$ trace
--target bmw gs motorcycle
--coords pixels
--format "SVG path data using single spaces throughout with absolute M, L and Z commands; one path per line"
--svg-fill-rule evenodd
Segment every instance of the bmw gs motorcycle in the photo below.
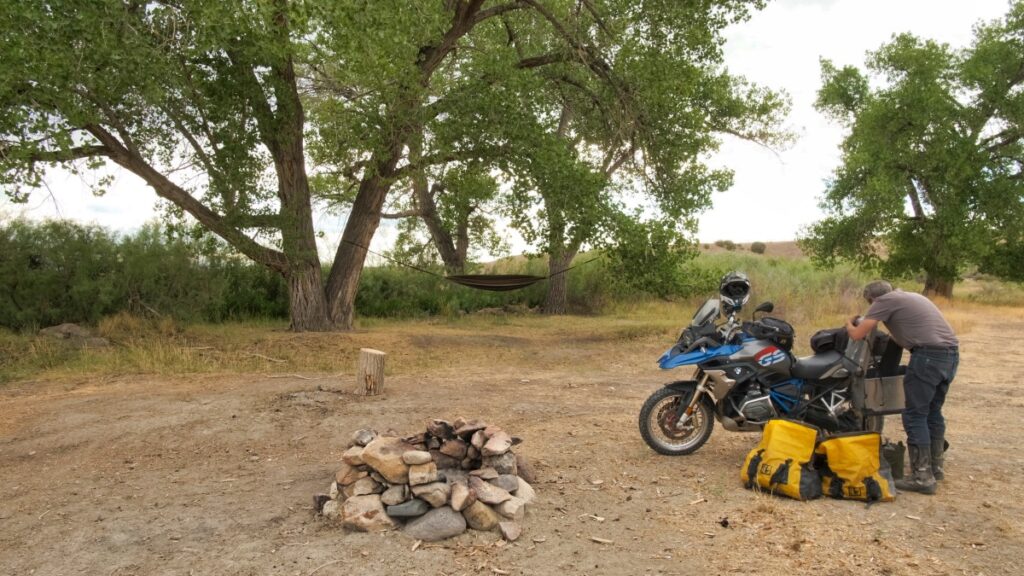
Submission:
M 784 417 L 806 422 L 830 432 L 869 430 L 881 432 L 882 416 L 861 414 L 851 402 L 850 387 L 853 377 L 864 373 L 862 367 L 870 364 L 871 358 L 856 359 L 857 353 L 833 350 L 795 359 L 790 352 L 795 332 L 787 322 L 771 317 L 756 318 L 756 313 L 771 313 L 774 304 L 766 302 L 757 307 L 751 321 L 742 322 L 736 317 L 749 295 L 749 283 L 742 273 L 732 273 L 723 278 L 719 298 L 708 299 L 698 310 L 674 346 L 657 361 L 663 370 L 696 365 L 693 379 L 671 382 L 652 394 L 643 405 L 639 418 L 640 432 L 646 443 L 657 452 L 666 455 L 688 455 L 699 449 L 710 437 L 715 419 L 729 431 L 759 431 L 772 418 Z M 870 349 L 854 343 L 862 355 L 870 355 Z M 717 323 L 724 314 L 725 323 Z

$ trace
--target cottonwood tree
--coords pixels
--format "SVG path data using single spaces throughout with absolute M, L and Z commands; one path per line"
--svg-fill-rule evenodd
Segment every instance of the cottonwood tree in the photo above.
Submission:
M 962 50 L 902 33 L 868 57 L 867 71 L 822 62 L 823 85 L 818 97 L 817 107 L 845 124 L 849 131 L 842 145 L 842 164 L 830 181 L 822 205 L 831 215 L 810 228 L 804 242 L 821 263 L 844 259 L 882 268 L 887 275 L 902 276 L 925 272 L 925 293 L 950 297 L 955 282 L 968 264 L 1007 278 L 1024 279 L 1024 227 L 1024 89 L 1024 3 L 1016 1 L 1004 19 L 976 26 L 973 44 Z

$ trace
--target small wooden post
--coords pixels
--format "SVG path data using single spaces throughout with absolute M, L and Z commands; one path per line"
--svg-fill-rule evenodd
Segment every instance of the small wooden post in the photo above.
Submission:
M 360 349 L 357 379 L 357 385 L 363 390 L 364 394 L 368 396 L 381 394 L 384 390 L 384 369 L 386 353 L 374 349 L 364 348 Z

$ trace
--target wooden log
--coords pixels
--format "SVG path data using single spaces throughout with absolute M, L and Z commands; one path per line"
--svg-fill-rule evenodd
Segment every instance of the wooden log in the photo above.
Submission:
M 381 394 L 384 390 L 384 370 L 386 353 L 374 349 L 364 348 L 360 350 L 357 377 L 357 384 L 365 395 L 369 396 Z

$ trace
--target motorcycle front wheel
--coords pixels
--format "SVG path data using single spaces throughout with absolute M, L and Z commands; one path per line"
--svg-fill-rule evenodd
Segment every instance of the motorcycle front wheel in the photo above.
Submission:
M 639 417 L 639 427 L 642 438 L 652 449 L 663 455 L 678 456 L 691 454 L 701 447 L 709 438 L 713 430 L 714 420 L 713 407 L 705 397 L 698 402 L 688 422 L 681 429 L 676 426 L 677 416 L 680 412 L 680 404 L 684 398 L 678 391 L 665 387 L 653 393 L 642 406 Z

